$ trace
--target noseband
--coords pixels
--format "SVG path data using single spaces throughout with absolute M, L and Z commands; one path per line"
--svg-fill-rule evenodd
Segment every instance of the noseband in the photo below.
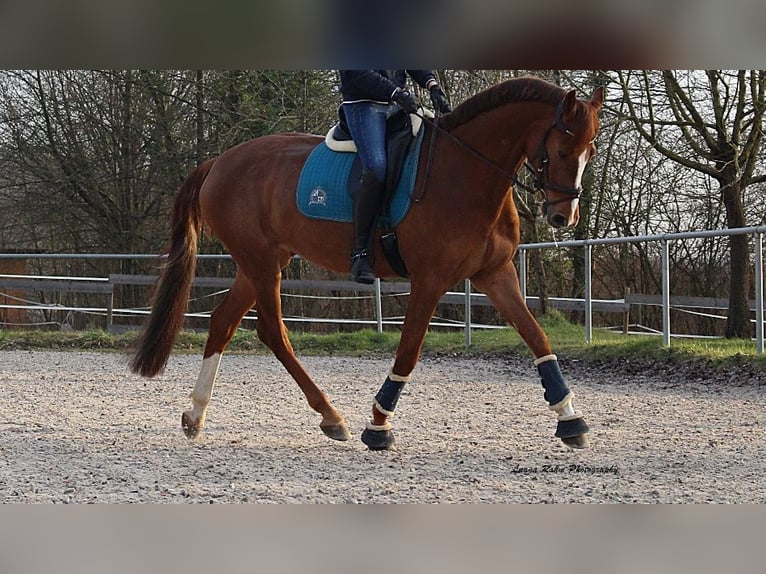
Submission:
M 582 187 L 573 188 L 556 184 L 548 181 L 548 175 L 549 157 L 547 149 L 548 139 L 552 131 L 556 129 L 570 136 L 575 134 L 563 123 L 563 99 L 558 103 L 553 123 L 548 127 L 540 144 L 537 155 L 538 169 L 534 167 L 529 161 L 525 161 L 524 167 L 533 174 L 534 184 L 530 187 L 519 180 L 517 176 L 514 176 L 514 184 L 531 193 L 539 192 L 542 196 L 543 212 L 545 212 L 548 206 L 577 199 L 583 191 Z M 570 197 L 549 202 L 546 190 L 551 190 L 565 194 Z

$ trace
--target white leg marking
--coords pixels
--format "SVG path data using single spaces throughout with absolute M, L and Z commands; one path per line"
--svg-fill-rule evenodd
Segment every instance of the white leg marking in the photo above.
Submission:
M 204 417 L 205 411 L 212 395 L 213 388 L 217 375 L 221 360 L 221 354 L 217 353 L 207 358 L 203 359 L 202 366 L 194 389 L 190 395 L 192 401 L 193 407 L 191 415 L 194 420 L 201 421 Z
M 573 406 L 573 394 L 569 393 L 565 399 L 560 403 L 551 408 L 556 412 L 559 421 L 567 421 L 577 419 L 583 416 L 576 412 Z
M 562 416 L 567 416 L 575 414 L 575 413 L 574 409 L 572 405 L 572 401 L 569 402 L 569 403 L 564 406 L 564 408 L 560 410 L 558 414 Z
M 582 417 L 573 409 L 572 401 L 569 401 L 563 408 L 557 411 L 558 416 L 558 420 L 563 421 L 571 420 Z
M 562 400 L 557 403 L 553 405 L 549 405 L 549 409 L 553 410 L 559 414 L 561 414 L 564 409 L 569 405 L 574 397 L 574 393 L 570 391 Z

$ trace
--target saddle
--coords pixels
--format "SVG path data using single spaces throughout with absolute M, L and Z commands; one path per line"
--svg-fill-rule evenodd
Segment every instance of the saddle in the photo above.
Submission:
M 296 195 L 299 210 L 308 217 L 338 221 L 352 221 L 352 198 L 360 189 L 361 163 L 356 153 L 356 146 L 351 137 L 341 108 L 339 112 L 339 122 L 328 131 L 324 142 L 317 147 L 307 160 L 301 174 Z M 408 271 L 400 254 L 394 229 L 407 213 L 409 209 L 417 171 L 417 161 L 423 137 L 421 117 L 400 110 L 387 120 L 387 172 L 382 209 L 378 222 L 383 231 L 381 242 L 385 256 L 394 271 L 402 277 L 408 277 Z M 421 113 L 427 116 L 431 112 L 421 108 Z
M 356 153 L 357 149 L 346 124 L 345 114 L 341 106 L 339 109 L 339 121 L 326 133 L 325 142 L 332 151 Z M 434 114 L 431 110 L 421 107 L 419 111 L 421 115 L 415 114 L 410 114 L 409 117 L 413 136 L 417 136 L 422 124 L 422 117 L 433 118 Z M 388 125 L 389 133 L 392 126 Z M 399 113 L 404 114 L 403 110 Z
M 388 218 L 391 199 L 401 177 L 403 165 L 413 139 L 417 136 L 422 126 L 422 117 L 416 114 L 408 114 L 401 109 L 387 119 L 387 171 L 383 204 L 384 218 Z M 337 152 L 343 152 L 356 153 L 357 149 L 346 123 L 344 111 L 342 105 L 339 109 L 339 121 L 326 133 L 325 142 L 330 149 Z M 360 187 L 361 165 L 357 157 L 351 167 L 348 182 L 348 193 L 353 197 Z M 433 113 L 421 107 L 420 112 L 427 117 L 433 117 Z

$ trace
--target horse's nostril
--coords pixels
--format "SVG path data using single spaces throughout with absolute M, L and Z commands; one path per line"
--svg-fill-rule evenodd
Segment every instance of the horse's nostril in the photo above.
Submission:
M 550 225 L 556 228 L 560 228 L 566 226 L 567 222 L 566 218 L 562 215 L 558 213 L 553 213 L 548 219 Z

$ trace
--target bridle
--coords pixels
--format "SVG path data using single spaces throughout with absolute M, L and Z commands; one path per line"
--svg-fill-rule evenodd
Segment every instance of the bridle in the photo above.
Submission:
M 574 133 L 563 123 L 563 99 L 558 103 L 553 123 L 547 129 L 541 141 L 536 159 L 540 167 L 536 168 L 527 160 L 523 166 L 533 175 L 534 181 L 532 187 L 518 179 L 518 173 L 514 174 L 512 179 L 513 183 L 530 193 L 540 193 L 542 197 L 543 213 L 549 206 L 564 202 L 572 201 L 578 198 L 583 190 L 581 186 L 574 188 L 560 185 L 549 181 L 548 175 L 549 157 L 547 147 L 548 138 L 554 129 L 573 137 Z M 568 197 L 553 201 L 549 200 L 546 190 L 552 190 L 567 195 Z
M 557 106 L 553 123 L 547 129 L 542 139 L 535 159 L 539 166 L 535 168 L 528 159 L 523 163 L 524 167 L 534 176 L 534 182 L 531 186 L 520 180 L 517 171 L 513 172 L 496 163 L 474 148 L 439 126 L 439 115 L 437 114 L 434 120 L 421 116 L 424 121 L 430 122 L 434 129 L 429 148 L 425 182 L 428 180 L 431 162 L 431 154 L 437 132 L 445 135 L 483 161 L 508 177 L 512 184 L 532 194 L 539 193 L 542 197 L 543 212 L 551 205 L 573 200 L 578 198 L 583 191 L 582 187 L 574 188 L 563 186 L 550 182 L 548 176 L 549 157 L 547 149 L 547 145 L 550 134 L 555 129 L 574 137 L 574 133 L 563 123 L 563 110 L 564 98 L 562 98 Z M 546 189 L 551 190 L 568 195 L 569 197 L 553 201 L 548 200 Z M 421 193 L 414 201 L 418 202 L 422 200 L 426 187 L 424 183 Z

